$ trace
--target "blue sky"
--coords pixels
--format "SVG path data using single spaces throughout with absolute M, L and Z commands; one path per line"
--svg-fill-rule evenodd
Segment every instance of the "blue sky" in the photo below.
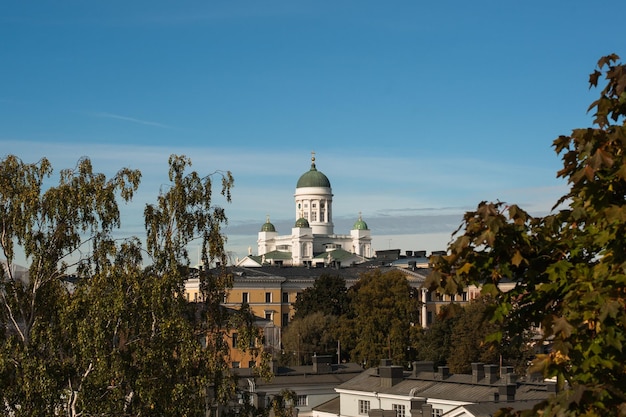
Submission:
M 518 204 L 535 214 L 545 214 L 565 191 L 565 184 L 554 176 L 561 163 L 551 146 L 554 137 L 592 124 L 587 109 L 599 92 L 588 89 L 588 76 L 601 56 L 614 52 L 625 56 L 626 42 L 617 16 L 624 16 L 626 3 L 575 1 L 265 1 L 136 1 L 6 1 L 0 16 L 0 156 L 14 153 L 29 163 L 48 156 L 56 170 L 73 166 L 81 156 L 91 157 L 96 170 L 110 174 L 125 166 L 142 170 L 144 179 L 135 203 L 125 208 L 121 235 L 143 235 L 142 205 L 153 201 L 167 177 L 167 159 L 171 153 L 190 155 L 196 171 L 231 170 L 236 180 L 232 203 L 227 207 L 229 248 L 235 258 L 246 255 L 248 246 L 256 247 L 256 234 L 268 213 L 279 232 L 288 233 L 294 221 L 293 195 L 297 178 L 310 167 L 310 151 L 316 151 L 317 167 L 329 177 L 333 186 L 335 232 L 347 233 L 360 211 L 372 230 L 375 249 L 443 250 L 465 211 L 473 209 L 482 200 L 499 200 Z

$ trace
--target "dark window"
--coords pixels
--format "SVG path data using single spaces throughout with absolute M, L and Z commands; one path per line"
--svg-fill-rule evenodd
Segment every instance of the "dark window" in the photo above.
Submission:
M 233 333 L 232 336 L 232 346 L 233 348 L 237 348 L 238 342 L 238 333 Z
M 289 303 L 289 293 L 287 292 L 283 292 L 282 295 L 282 302 L 285 303 Z
M 265 302 L 267 303 L 271 303 L 271 292 L 266 292 L 265 295 Z
M 243 292 L 242 295 L 242 302 L 245 303 L 249 303 L 249 294 L 247 292 Z
M 282 316 L 282 326 L 284 327 L 288 325 L 289 321 L 289 314 L 287 313 L 283 313 Z

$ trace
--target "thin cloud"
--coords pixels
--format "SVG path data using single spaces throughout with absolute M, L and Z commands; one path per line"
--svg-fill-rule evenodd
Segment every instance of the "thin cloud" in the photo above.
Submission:
M 101 118 L 106 118 L 126 121 L 138 124 L 170 129 L 174 127 L 168 125 L 156 122 L 144 120 L 136 118 L 111 113 L 103 112 L 97 112 L 93 113 L 89 113 L 93 116 Z

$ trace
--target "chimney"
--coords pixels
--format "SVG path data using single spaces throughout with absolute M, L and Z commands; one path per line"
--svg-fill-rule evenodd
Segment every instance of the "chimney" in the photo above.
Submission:
M 413 251 L 411 250 L 406 250 L 406 257 L 412 257 L 413 255 Z
M 412 363 L 412 376 L 417 377 L 419 373 L 423 372 L 427 372 L 432 373 L 434 369 L 434 362 L 432 361 L 416 361 Z M 428 376 L 430 377 L 432 374 Z
M 491 384 L 495 383 L 498 379 L 498 366 L 496 365 L 485 365 L 484 368 L 485 373 L 486 381 L 487 384 Z
M 380 366 L 382 367 L 387 366 L 391 366 L 392 364 L 392 360 L 390 359 L 381 359 L 380 362 Z
M 499 395 L 503 400 L 508 401 L 513 401 L 515 400 L 516 384 L 507 384 L 505 385 L 500 385 L 498 388 Z
M 403 380 L 404 375 L 402 366 L 385 366 L 383 367 L 379 367 L 380 385 L 385 388 L 389 388 L 395 385 Z
M 422 409 L 425 404 L 426 404 L 426 400 L 424 399 L 412 399 L 410 403 L 410 416 L 413 417 L 422 417 Z
M 514 367 L 512 366 L 502 366 L 500 370 L 501 374 L 501 378 L 505 375 L 510 373 L 514 373 Z
M 438 368 L 437 379 L 440 380 L 445 380 L 450 375 L 448 366 L 439 366 Z
M 427 417 L 432 416 L 433 408 L 431 404 L 424 404 L 422 407 L 422 415 L 423 417 Z
M 318 374 L 324 373 L 328 373 L 332 372 L 332 355 L 316 355 L 312 357 L 313 365 L 313 373 Z
M 485 376 L 484 365 L 483 363 L 477 362 L 478 363 L 473 363 L 471 364 L 472 370 L 472 383 L 476 384 L 483 380 Z
M 503 375 L 502 378 L 503 379 L 505 384 L 516 384 L 517 382 L 517 375 L 512 372 L 510 372 Z

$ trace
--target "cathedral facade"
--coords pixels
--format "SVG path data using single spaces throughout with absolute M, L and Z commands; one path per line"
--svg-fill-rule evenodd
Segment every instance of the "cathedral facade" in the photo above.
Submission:
M 372 257 L 371 232 L 363 219 L 359 216 L 348 234 L 335 234 L 333 222 L 333 194 L 329 178 L 316 168 L 314 154 L 311 159 L 310 169 L 299 177 L 297 182 L 294 197 L 294 207 L 295 221 L 290 234 L 280 235 L 268 217 L 258 233 L 258 256 L 247 256 L 239 266 L 249 266 L 273 264 L 300 266 L 347 266 L 360 263 Z

